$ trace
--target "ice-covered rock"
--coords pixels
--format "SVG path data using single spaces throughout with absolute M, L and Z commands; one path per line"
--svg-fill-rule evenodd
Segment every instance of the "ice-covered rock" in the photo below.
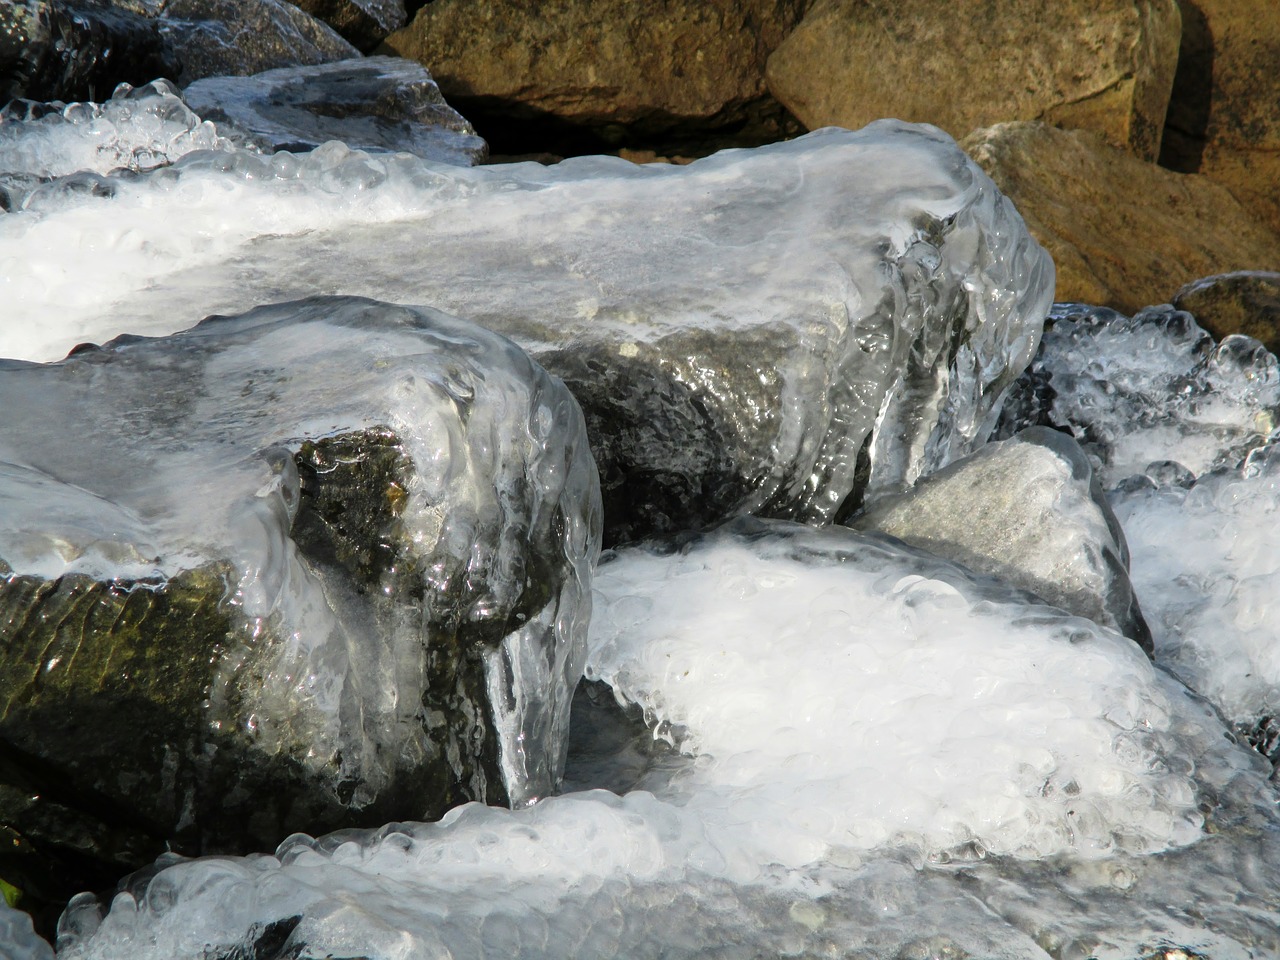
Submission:
M 347 298 L 315 298 L 207 320 L 190 331 L 162 339 L 123 338 L 46 366 L 6 360 L 0 367 L 0 699 L 5 757 L 0 809 L 39 872 L 75 861 L 81 885 L 95 856 L 103 883 L 170 845 L 187 853 L 268 848 L 292 831 L 437 816 L 462 800 L 525 804 L 554 790 L 563 767 L 571 696 L 585 659 L 590 571 L 599 543 L 599 494 L 579 411 L 569 393 L 507 340 L 438 312 Z
M 390 57 L 368 57 L 303 67 L 286 67 L 246 77 L 213 77 L 197 81 L 183 90 L 184 99 L 202 118 L 216 122 L 220 131 L 269 152 L 279 150 L 308 151 L 329 140 L 340 140 L 353 149 L 381 152 L 405 151 L 441 163 L 472 165 L 485 159 L 488 148 L 469 123 L 445 102 L 427 69 L 412 61 Z
M 1280 426 L 1280 373 L 1276 358 L 1251 338 L 1234 334 L 1217 343 L 1187 313 L 1166 306 L 1151 307 L 1130 318 L 1108 309 L 1072 304 L 1055 304 L 1038 355 L 1012 391 L 1002 413 L 998 433 L 1006 436 L 1035 423 L 1069 429 L 1090 456 L 1106 490 L 1128 477 L 1156 470 L 1160 475 L 1194 477 L 1211 470 L 1238 464 L 1252 448 L 1264 442 Z
M 752 512 L 827 521 L 857 501 L 864 487 L 892 491 L 983 442 L 999 396 L 1032 356 L 1053 286 L 1052 263 L 1026 233 L 1016 211 L 954 144 L 936 129 L 885 121 L 853 133 L 833 129 L 751 151 L 727 151 L 682 167 L 595 157 L 542 166 L 448 168 L 398 156 L 368 156 L 333 145 L 300 158 L 197 153 L 154 175 L 116 184 L 111 199 L 86 198 L 71 209 L 32 207 L 0 224 L 0 264 L 14 323 L 0 331 L 0 353 L 46 360 L 76 343 L 120 332 L 154 333 L 191 323 L 198 316 L 322 291 L 432 304 L 507 334 L 568 384 L 586 413 L 613 540 L 693 527 L 727 514 Z
M 1193 315 L 1202 327 L 1218 339 L 1234 334 L 1242 334 L 1256 338 L 1273 354 L 1280 350 L 1280 271 L 1237 271 L 1201 278 L 1186 285 L 1173 296 L 1172 305 Z
M 288 839 L 272 856 L 178 862 L 127 884 L 109 908 L 87 895 L 71 905 L 59 927 L 63 960 L 128 956 L 136 960 L 265 956 L 653 958 L 804 956 L 1048 958 L 1149 956 L 1154 943 L 1213 956 L 1263 956 L 1280 948 L 1280 822 L 1261 758 L 1231 742 L 1216 714 L 1116 633 L 1031 601 L 1020 592 L 893 541 L 846 530 L 744 520 L 675 549 L 622 549 L 598 570 L 589 670 L 646 710 L 656 734 L 679 744 L 624 797 L 597 790 L 553 797 L 517 812 L 468 805 L 438 822 Z
M 1086 455 L 1068 435 L 1045 427 L 1031 427 L 1006 440 L 994 442 L 922 479 L 910 492 L 881 499 L 849 523 L 857 530 L 882 532 L 1022 588 L 1066 610 L 1122 632 L 1151 654 L 1152 640 L 1129 579 L 1129 554 L 1123 531 L 1101 489 Z

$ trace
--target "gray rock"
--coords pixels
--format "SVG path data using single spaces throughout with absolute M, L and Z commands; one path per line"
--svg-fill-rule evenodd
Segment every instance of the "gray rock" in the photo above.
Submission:
M 342 36 L 362 51 L 369 52 L 389 34 L 405 25 L 407 18 L 404 0 L 289 0 L 309 14 L 331 26 Z
M 178 74 L 170 78 L 184 86 L 204 77 L 230 75 L 250 75 L 279 67 L 314 64 L 357 57 L 360 52 L 328 26 L 285 0 L 168 0 L 157 25 L 167 51 L 179 68 Z M 155 78 L 149 77 L 135 82 L 145 82 Z
M 848 525 L 860 530 L 881 532 L 1034 593 L 1051 604 L 1119 631 L 1153 654 L 1153 642 L 1128 576 L 1129 554 L 1122 529 L 1106 499 L 1083 450 L 1068 435 L 1045 427 L 1032 427 L 1007 440 L 994 442 L 920 481 L 913 490 L 875 502 Z
M 353 149 L 377 152 L 409 152 L 430 160 L 468 166 L 485 160 L 487 147 L 471 125 L 445 102 L 427 69 L 412 61 L 390 57 L 369 57 L 309 66 L 278 68 L 248 77 L 212 77 L 194 82 L 182 92 L 187 104 L 204 119 L 216 122 L 220 132 L 253 144 L 264 150 L 308 151 L 329 140 L 341 140 Z
M 210 320 L 168 339 L 123 338 L 52 364 L 0 363 L 0 585 L 0 812 L 10 857 L 5 879 L 50 898 L 109 881 L 168 848 L 187 853 L 270 848 L 291 832 L 437 816 L 466 799 L 521 805 L 553 791 L 563 770 L 571 696 L 583 667 L 591 565 L 599 546 L 599 491 L 578 410 L 570 395 L 507 340 L 434 311 L 348 298 L 318 298 Z

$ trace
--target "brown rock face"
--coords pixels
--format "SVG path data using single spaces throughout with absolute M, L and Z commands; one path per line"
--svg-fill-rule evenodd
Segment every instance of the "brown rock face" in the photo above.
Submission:
M 795 31 L 778 47 L 767 64 L 768 89 L 810 129 L 831 124 L 857 128 L 883 116 L 938 125 L 959 139 L 975 127 L 1011 120 L 1044 120 L 1061 126 L 1096 130 L 1113 145 L 1149 160 L 1156 157 L 1178 54 L 1180 19 L 1175 0 L 1082 0 L 1045 4 L 1013 0 L 984 0 L 980 3 L 949 4 L 926 0 L 818 0 Z
M 1280 4 L 1250 0 L 1180 0 L 1185 28 L 1160 162 L 1180 172 L 1199 172 L 1227 186 L 1233 194 L 1276 230 L 1280 230 Z
M 1019 121 L 974 131 L 961 144 L 1015 204 L 1035 238 L 1050 251 L 1057 266 L 1056 299 L 1111 306 L 1128 314 L 1153 303 L 1167 302 L 1178 287 L 1196 278 L 1239 268 L 1269 268 L 1280 262 L 1280 236 L 1256 221 L 1226 189 L 1204 177 L 1174 173 L 1119 152 L 1088 132 L 1060 130 L 1043 123 Z
M 1173 305 L 1193 314 L 1202 327 L 1218 339 L 1234 334 L 1244 334 L 1261 341 L 1271 353 L 1280 353 L 1280 273 L 1256 271 L 1239 271 L 1227 274 L 1203 278 L 1185 286 L 1173 298 Z
M 429 68 L 447 99 L 472 121 L 497 152 L 522 152 L 536 147 L 575 153 L 562 142 L 579 139 L 585 148 L 681 138 L 683 127 L 701 126 L 741 134 L 745 142 L 763 142 L 799 128 L 767 94 L 763 78 L 765 59 L 799 18 L 804 0 L 655 0 L 640 7 L 626 0 L 438 0 L 422 8 L 409 26 L 389 36 L 382 50 L 418 60 Z

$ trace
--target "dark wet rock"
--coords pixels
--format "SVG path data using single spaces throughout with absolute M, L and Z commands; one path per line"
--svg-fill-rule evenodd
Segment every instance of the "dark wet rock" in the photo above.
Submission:
M 209 320 L 190 331 L 164 339 L 122 338 L 48 366 L 6 361 L 0 371 L 0 663 L 0 818 L 5 830 L 0 876 L 49 899 L 109 881 L 169 848 L 185 853 L 269 849 L 291 832 L 434 817 L 465 799 L 521 805 L 553 790 L 563 769 L 571 694 L 582 669 L 590 569 L 599 540 L 599 496 L 578 410 L 569 394 L 503 338 L 436 312 L 344 298 L 320 298 Z
M 1280 353 L 1280 273 L 1261 271 L 1239 271 L 1203 278 L 1189 283 L 1175 294 L 1172 301 L 1174 307 L 1191 313 L 1205 330 L 1218 339 L 1234 334 L 1243 334 L 1261 342 L 1271 353 Z
M 404 0 L 289 0 L 301 9 L 332 27 L 342 36 L 363 52 L 369 52 L 389 34 L 405 25 L 407 18 Z
M 359 56 L 359 51 L 326 25 L 285 0 L 168 0 L 158 26 L 166 47 L 180 67 L 177 75 L 171 78 L 183 86 L 203 77 L 230 75 L 245 76 L 285 66 L 309 65 Z
M 1152 654 L 1153 642 L 1128 576 L 1129 554 L 1122 529 L 1106 499 L 1083 450 L 1068 435 L 1042 426 L 1024 430 L 1011 439 L 995 442 L 921 480 L 912 491 L 877 501 L 848 525 L 860 530 L 881 532 L 1027 590 L 1054 605 L 1122 632 Z
M 408 151 L 429 160 L 464 165 L 482 162 L 488 150 L 469 123 L 445 102 L 427 69 L 412 61 L 388 57 L 368 57 L 309 66 L 279 68 L 248 77 L 212 77 L 194 82 L 183 91 L 185 101 L 201 118 L 216 122 L 220 133 L 267 150 L 310 150 L 329 140 L 342 140 L 349 148 L 377 152 Z
M 0 4 L 0 106 L 10 99 L 79 101 L 104 99 L 120 82 L 143 83 L 174 73 L 178 66 L 163 41 L 154 19 L 113 3 L 90 0 L 6 0 Z

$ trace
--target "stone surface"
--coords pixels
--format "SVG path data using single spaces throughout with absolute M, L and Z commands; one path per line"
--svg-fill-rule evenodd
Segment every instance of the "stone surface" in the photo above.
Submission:
M 0 877 L 50 900 L 106 883 L 169 848 L 184 853 L 269 849 L 292 831 L 437 817 L 465 799 L 521 805 L 554 791 L 563 767 L 571 696 L 585 660 L 591 565 L 599 543 L 599 486 L 573 398 L 507 340 L 437 312 L 350 298 L 318 298 L 210 320 L 168 339 L 123 338 L 46 366 L 5 360 L 0 371 L 0 661 L 0 817 L 4 832 Z
M 168 0 L 158 26 L 167 51 L 178 65 L 178 76 L 170 77 L 182 86 L 204 77 L 228 75 L 250 75 L 285 66 L 306 65 L 358 57 L 360 52 L 332 29 L 284 0 Z
M 1228 187 L 1239 200 L 1275 230 L 1280 231 L 1280 112 L 1275 109 L 1280 97 L 1280 5 L 1245 0 L 1179 0 L 1183 11 L 1184 31 L 1178 69 L 1170 104 L 1161 163 L 1182 172 L 1199 172 Z
M 1017 206 L 1033 235 L 1052 253 L 1057 269 L 1056 300 L 1108 305 L 1127 313 L 1169 300 L 1182 284 L 1206 275 L 1240 269 L 1273 269 L 1280 260 L 1280 236 L 1258 221 L 1225 188 L 1204 177 L 1180 174 L 1141 162 L 1106 145 L 1088 132 L 1059 130 L 1042 123 L 1004 123 L 971 133 L 961 144 Z
M 335 144 L 294 159 L 194 154 L 148 178 L 120 182 L 112 205 L 76 206 L 40 218 L 40 203 L 0 226 L 0 261 L 12 256 L 24 322 L 0 331 L 0 351 L 35 358 L 111 331 L 160 332 L 198 311 L 227 312 L 316 292 L 349 292 L 389 300 L 431 303 L 511 336 L 568 385 L 583 408 L 602 479 L 611 541 L 692 528 L 743 512 L 826 521 L 855 506 L 866 488 L 893 489 L 981 444 L 994 420 L 996 400 L 1033 355 L 1052 286 L 1052 265 L 1008 203 L 954 143 L 937 129 L 886 122 L 855 132 L 832 130 L 750 151 L 728 151 L 685 165 L 635 165 L 613 157 L 577 158 L 549 168 L 531 164 L 466 168 L 429 165 L 410 157 L 351 154 Z M 75 287 L 49 287 L 32 250 L 99 217 L 132 224 L 127 240 Z M 238 234 L 223 230 L 228 205 L 249 215 Z M 172 222 L 154 211 L 175 204 Z M 79 303 L 52 307 L 69 294 Z
M 589 148 L 672 141 L 726 131 L 758 144 L 795 128 L 764 88 L 763 71 L 767 56 L 800 16 L 801 0 L 659 0 L 638 9 L 626 0 L 522 0 L 518 3 L 468 0 L 438 0 L 423 7 L 409 26 L 387 38 L 386 49 L 427 65 L 451 103 L 472 120 L 498 153 L 587 152 Z
M 246 77 L 214 77 L 194 82 L 182 92 L 187 103 L 202 119 L 215 122 L 220 133 L 270 152 L 277 150 L 306 151 L 330 140 L 341 140 L 353 149 L 380 152 L 405 151 L 433 161 L 470 166 L 485 159 L 488 148 L 469 123 L 446 103 L 428 71 L 417 63 L 400 58 L 370 57 L 302 67 L 286 67 Z
M 41 101 L 104 100 L 121 81 L 142 84 L 172 73 L 177 66 L 162 41 L 154 20 L 121 5 L 90 0 L 68 3 L 57 0 L 5 0 L 0 5 L 0 108 L 13 97 Z
M 1180 289 L 1172 299 L 1173 306 L 1191 313 L 1200 325 L 1213 336 L 1220 339 L 1233 334 L 1243 334 L 1258 340 L 1272 353 L 1280 353 L 1280 273 L 1261 271 L 1239 271 L 1198 279 Z
M 842 0 L 816 0 L 799 25 L 768 59 L 767 79 L 770 91 L 810 129 L 832 124 L 855 128 L 881 116 L 937 124 L 959 139 L 977 127 L 1004 121 L 1041 120 L 1062 126 L 1095 130 L 1116 146 L 1148 160 L 1157 155 L 1178 53 L 1180 18 L 1175 0 L 1117 0 L 1044 4 L 1015 0 L 996 0 L 982 4 L 939 4 L 929 0 L 907 0 L 892 4 Z
M 1045 427 L 1032 427 L 1007 440 L 990 443 L 969 456 L 921 479 L 911 491 L 876 501 L 848 524 L 858 530 L 886 533 L 908 543 L 1031 592 L 1055 606 L 1113 628 L 1134 640 L 1150 655 L 1154 646 L 1128 576 L 1129 555 L 1124 535 L 1084 453 L 1068 435 Z
M 289 0 L 309 14 L 334 28 L 338 33 L 362 51 L 370 51 L 380 43 L 387 35 L 404 26 L 407 19 L 404 0 Z

